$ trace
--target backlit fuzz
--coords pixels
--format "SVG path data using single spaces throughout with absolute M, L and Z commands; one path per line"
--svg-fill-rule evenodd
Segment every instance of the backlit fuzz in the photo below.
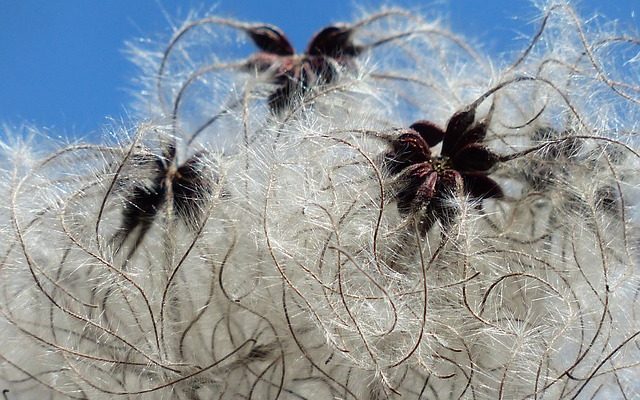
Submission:
M 545 4 L 542 26 L 514 61 L 471 56 L 467 42 L 453 43 L 454 35 L 425 22 L 403 17 L 352 30 L 354 43 L 364 46 L 423 27 L 423 33 L 356 57 L 357 73 L 341 67 L 338 81 L 298 96 L 280 116 L 270 111 L 266 100 L 277 86 L 270 80 L 277 69 L 249 73 L 246 65 L 257 53 L 247 31 L 220 21 L 189 31 L 189 22 L 177 30 L 165 72 L 157 74 L 164 50 L 142 55 L 148 65 L 139 124 L 112 134 L 118 141 L 105 145 L 75 143 L 49 153 L 50 143 L 0 144 L 0 191 L 5 202 L 0 214 L 0 384 L 10 400 L 35 399 L 321 400 L 528 399 L 634 399 L 640 391 L 640 314 L 638 260 L 640 196 L 640 156 L 637 137 L 640 91 L 637 55 L 640 40 L 629 44 L 627 36 L 607 36 L 598 23 L 595 32 L 556 1 Z M 211 125 L 191 144 L 190 139 L 211 120 Z
M 446 228 L 452 223 L 456 215 L 456 209 L 451 205 L 450 196 L 469 195 L 472 199 L 503 198 L 503 193 L 498 183 L 488 176 L 488 171 L 498 162 L 498 156 L 482 144 L 488 127 L 483 123 L 474 124 L 475 116 L 475 108 L 460 111 L 454 114 L 449 121 L 445 131 L 429 121 L 419 121 L 411 125 L 410 129 L 391 142 L 393 150 L 384 156 L 384 166 L 391 175 L 398 175 L 399 186 L 395 195 L 399 212 L 404 215 L 413 214 L 417 215 L 421 234 L 425 235 L 438 220 Z M 431 148 L 442 143 L 439 156 L 432 155 Z
M 192 230 L 196 230 L 201 225 L 204 218 L 205 204 L 211 192 L 212 184 L 204 171 L 206 167 L 203 159 L 204 153 L 200 152 L 194 154 L 181 165 L 177 164 L 175 143 L 171 143 L 164 151 L 162 155 L 146 154 L 134 156 L 134 168 L 151 169 L 150 186 L 141 182 L 130 188 L 130 192 L 125 194 L 125 202 L 122 212 L 122 222 L 120 230 L 113 238 L 117 253 L 128 237 L 138 228 L 138 233 L 129 254 L 130 257 L 142 242 L 146 234 L 152 225 L 159 211 L 166 207 L 170 208 L 169 213 L 174 214 Z

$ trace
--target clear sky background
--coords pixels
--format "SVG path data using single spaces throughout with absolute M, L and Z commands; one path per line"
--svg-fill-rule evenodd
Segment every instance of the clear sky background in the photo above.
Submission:
M 165 12 L 179 20 L 193 7 L 202 10 L 211 8 L 211 2 L 192 0 L 0 0 L 0 123 L 17 126 L 25 122 L 47 129 L 51 135 L 82 137 L 97 135 L 110 117 L 117 119 L 126 115 L 136 70 L 123 53 L 125 41 L 163 34 L 167 38 L 171 30 Z M 387 3 L 422 10 L 426 15 L 443 15 L 455 32 L 483 44 L 486 51 L 496 54 L 521 48 L 526 42 L 521 35 L 530 35 L 537 25 L 530 23 L 537 13 L 528 0 L 443 0 L 435 1 L 398 0 Z M 346 0 L 220 0 L 215 13 L 248 21 L 272 23 L 281 27 L 299 49 L 303 49 L 308 38 L 320 28 L 332 22 L 351 20 L 356 4 L 375 7 L 382 3 L 377 0 L 352 1 Z M 637 33 L 640 29 L 640 0 L 583 0 L 577 8 L 584 17 L 597 13 L 608 19 L 618 19 L 623 27 Z

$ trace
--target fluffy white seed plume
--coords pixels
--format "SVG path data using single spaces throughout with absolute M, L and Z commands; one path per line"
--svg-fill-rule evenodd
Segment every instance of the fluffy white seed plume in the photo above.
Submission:
M 389 9 L 320 31 L 304 53 L 295 54 L 278 28 L 207 16 L 188 20 L 158 49 L 132 49 L 142 70 L 140 96 L 134 107 L 145 122 L 115 133 L 116 143 L 102 145 L 74 144 L 45 151 L 34 141 L 2 144 L 2 188 L 6 201 L 1 213 L 0 316 L 4 342 L 0 347 L 0 378 L 7 398 L 290 399 L 379 399 L 412 398 L 513 399 L 632 398 L 638 394 L 639 278 L 637 265 L 639 161 L 635 131 L 638 112 L 637 38 L 587 25 L 567 3 L 543 3 L 537 29 L 527 46 L 508 60 L 493 60 L 444 27 L 403 10 Z

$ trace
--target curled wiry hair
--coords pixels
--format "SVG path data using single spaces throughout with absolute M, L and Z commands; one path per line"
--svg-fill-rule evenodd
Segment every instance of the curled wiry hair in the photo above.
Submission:
M 304 53 L 296 54 L 279 28 L 210 16 L 191 19 L 177 29 L 161 50 L 132 49 L 143 72 L 136 108 L 145 122 L 115 132 L 116 142 L 100 145 L 77 143 L 48 150 L 31 136 L 2 145 L 0 188 L 7 202 L 0 212 L 0 361 L 0 380 L 5 398 L 350 399 L 370 400 L 404 398 L 517 399 L 632 398 L 640 393 L 639 346 L 638 199 L 640 155 L 635 135 L 639 88 L 635 60 L 639 39 L 586 24 L 567 3 L 551 1 L 542 7 L 537 30 L 526 47 L 508 59 L 493 60 L 450 31 L 411 12 L 392 8 L 320 30 Z

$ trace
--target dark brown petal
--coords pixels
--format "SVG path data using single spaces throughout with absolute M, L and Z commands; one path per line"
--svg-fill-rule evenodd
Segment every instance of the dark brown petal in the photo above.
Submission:
M 122 213 L 122 221 L 121 226 L 117 234 L 113 237 L 112 241 L 115 246 L 115 252 L 117 253 L 129 236 L 136 228 L 140 227 L 137 237 L 134 244 L 129 253 L 130 255 L 134 253 L 138 245 L 142 242 L 156 215 L 164 203 L 166 194 L 165 187 L 163 183 L 164 175 L 159 175 L 155 177 L 152 187 L 146 187 L 142 185 L 134 187 L 131 193 L 126 197 Z
M 357 56 L 361 50 L 360 46 L 355 46 L 352 41 L 351 36 L 353 32 L 351 29 L 342 27 L 330 26 L 323 29 L 312 38 L 305 53 L 312 56 L 324 56 L 339 59 L 344 57 L 348 58 Z
M 436 185 L 438 181 L 438 176 L 436 172 L 432 171 L 426 173 L 426 177 L 423 182 L 418 188 L 416 192 L 416 200 L 419 204 L 426 203 L 430 202 L 435 195 L 436 191 Z
M 467 130 L 471 127 L 475 119 L 475 109 L 471 109 L 469 110 L 463 110 L 456 113 L 451 117 L 447 125 L 446 132 L 443 142 L 443 145 L 441 153 L 442 155 L 450 157 L 454 155 L 462 138 Z
M 425 178 L 429 176 L 433 170 L 432 164 L 428 162 L 424 162 L 416 165 L 411 166 L 405 173 L 406 176 L 410 176 L 414 177 Z
M 421 164 L 410 166 L 405 172 L 401 181 L 402 186 L 395 195 L 398 209 L 401 214 L 405 214 L 413 212 L 416 206 L 415 202 L 417 194 L 427 179 L 435 175 L 430 164 L 428 163 L 421 163 Z
M 430 204 L 428 208 L 427 221 L 434 221 L 439 220 L 444 231 L 447 231 L 454 224 L 459 212 L 458 208 L 448 199 L 444 198 L 435 198 Z
M 205 211 L 212 185 L 206 174 L 203 153 L 198 153 L 193 156 L 179 168 L 173 183 L 174 208 L 177 215 L 187 226 L 193 230 L 197 229 L 203 221 Z
M 196 230 L 200 225 L 203 219 L 206 205 L 208 189 L 205 181 L 199 177 L 193 179 L 177 178 L 174 182 L 173 187 L 174 195 L 173 202 L 176 215 L 192 230 Z
M 428 145 L 421 136 L 412 131 L 400 135 L 392 144 L 394 150 L 386 155 L 384 164 L 388 172 L 393 175 L 398 173 L 407 167 L 414 164 L 423 163 L 429 160 L 431 155 L 430 149 Z
M 478 173 L 464 173 L 463 176 L 465 188 L 465 191 L 471 195 L 471 197 L 478 199 L 491 198 L 503 198 L 504 194 L 498 183 L 485 174 L 477 172 Z
M 275 27 L 266 25 L 264 26 L 256 27 L 248 30 L 248 34 L 259 49 L 266 52 L 282 56 L 289 56 L 295 53 L 293 47 L 282 31 Z
M 268 103 L 269 107 L 274 114 L 278 114 L 288 108 L 293 98 L 298 92 L 300 85 L 295 81 L 285 77 L 283 80 L 284 81 L 274 92 L 269 95 L 268 99 Z
M 312 79 L 303 80 L 303 82 L 307 87 L 326 84 L 330 83 L 337 79 L 338 72 L 332 63 L 325 57 L 306 57 L 303 63 L 303 73 L 307 73 Z
M 394 151 L 400 155 L 406 152 L 408 156 L 413 157 L 417 160 L 425 161 L 430 158 L 431 153 L 429 146 L 420 135 L 418 135 L 413 132 L 408 132 L 399 136 L 393 143 Z
M 446 170 L 438 175 L 438 181 L 436 187 L 436 192 L 434 197 L 428 208 L 428 213 L 432 215 L 432 218 L 440 221 L 444 230 L 447 230 L 454 223 L 459 211 L 457 207 L 450 197 L 463 194 L 463 179 L 460 173 L 454 170 Z
M 487 131 L 487 127 L 485 123 L 478 123 L 467 131 L 463 136 L 457 145 L 458 148 L 462 148 L 470 144 L 477 143 L 482 143 L 486 137 Z
M 455 169 L 459 171 L 486 171 L 493 167 L 498 160 L 498 156 L 481 144 L 474 143 L 466 146 L 456 153 L 452 160 Z
M 420 120 L 411 125 L 410 128 L 416 131 L 425 141 L 429 146 L 434 147 L 443 140 L 445 134 L 443 130 L 432 122 L 425 120 Z
M 141 220 L 148 219 L 153 219 L 162 205 L 165 199 L 165 188 L 161 181 L 162 178 L 157 178 L 152 187 L 139 186 L 134 188 L 132 193 L 126 200 L 123 212 L 123 222 L 122 226 L 125 231 L 133 230 Z
M 280 66 L 276 75 L 272 78 L 272 82 L 278 86 L 268 98 L 268 103 L 272 111 L 277 114 L 286 109 L 294 98 L 303 94 L 314 86 L 326 84 L 335 79 L 337 73 L 335 69 L 326 59 L 318 57 L 306 57 L 301 61 L 290 62 L 294 60 L 286 58 Z
M 413 202 L 416 196 L 416 193 L 419 186 L 419 182 L 409 182 L 404 186 L 396 193 L 395 198 L 397 202 L 397 207 L 400 214 L 408 214 L 412 212 L 413 208 Z
M 438 182 L 436 187 L 437 197 L 444 198 L 448 197 L 452 195 L 457 195 L 462 193 L 464 185 L 463 184 L 463 180 L 461 175 L 457 170 L 448 169 L 438 174 Z

